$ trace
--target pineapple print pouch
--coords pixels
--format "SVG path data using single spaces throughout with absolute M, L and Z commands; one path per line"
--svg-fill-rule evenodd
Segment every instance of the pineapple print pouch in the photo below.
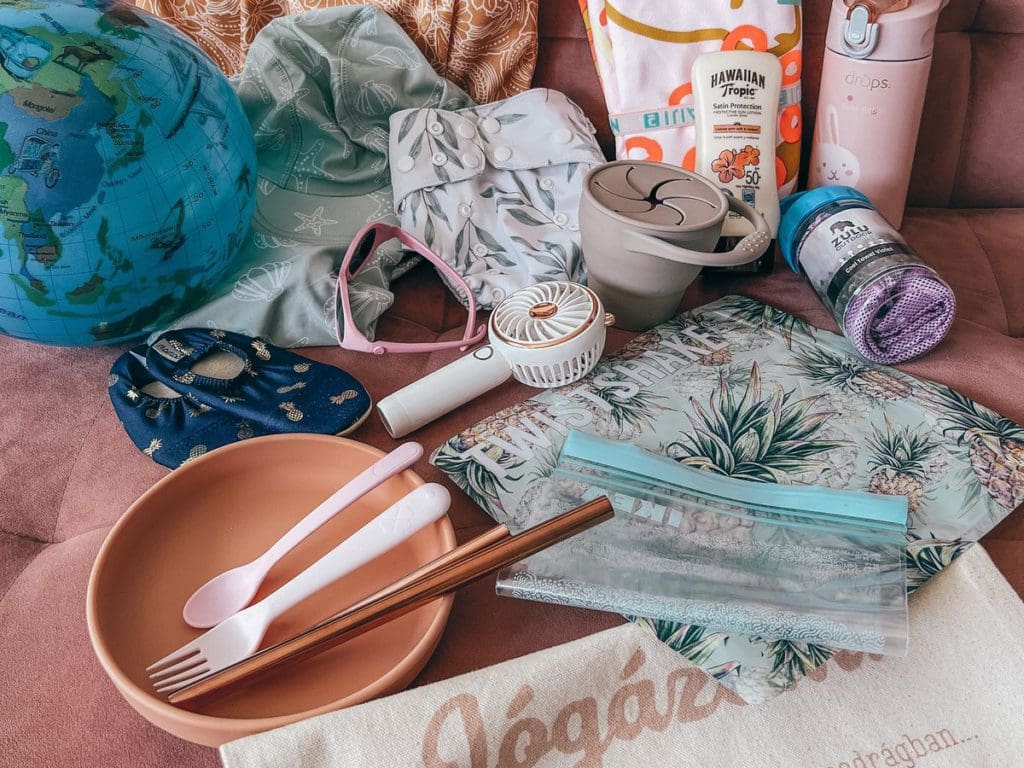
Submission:
M 906 536 L 907 498 L 817 487 L 757 483 L 699 470 L 628 444 L 571 430 L 551 474 L 529 516 L 530 527 L 603 495 L 612 499 L 616 518 L 507 568 L 498 577 L 497 592 L 509 596 L 707 626 L 716 630 L 828 645 L 846 650 L 903 655 L 907 648 L 907 596 L 903 550 Z
M 355 378 L 338 368 L 313 361 L 255 338 L 223 330 L 191 328 L 166 332 L 149 345 L 127 353 L 116 362 L 111 374 L 111 397 L 121 422 L 138 447 L 158 462 L 173 467 L 223 445 L 258 435 L 297 432 L 345 435 L 357 428 L 368 417 L 372 404 L 368 392 Z
M 908 591 L 912 591 L 952 561 L 1024 501 L 1024 428 L 945 386 L 864 361 L 844 337 L 814 328 L 787 313 L 746 297 L 730 296 L 681 315 L 636 337 L 620 351 L 603 359 L 586 378 L 568 387 L 547 391 L 498 413 L 445 442 L 431 459 L 495 519 L 522 527 L 538 503 L 570 429 L 631 444 L 695 469 L 753 482 L 807 485 L 906 496 L 909 514 L 904 553 Z M 702 625 L 638 618 L 640 623 L 751 702 L 769 699 L 830 658 L 833 647 L 816 643 L 712 630 Z

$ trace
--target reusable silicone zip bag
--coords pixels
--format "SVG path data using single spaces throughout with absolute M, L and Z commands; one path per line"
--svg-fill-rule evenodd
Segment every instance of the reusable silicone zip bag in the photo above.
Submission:
M 859 651 L 901 655 L 907 651 L 907 597 L 904 553 L 908 510 L 907 498 L 819 487 L 757 483 L 691 468 L 633 446 L 571 431 L 527 525 L 535 524 L 603 494 L 612 499 L 616 518 L 502 571 L 497 592 L 510 596 L 691 624 L 763 638 L 808 642 Z

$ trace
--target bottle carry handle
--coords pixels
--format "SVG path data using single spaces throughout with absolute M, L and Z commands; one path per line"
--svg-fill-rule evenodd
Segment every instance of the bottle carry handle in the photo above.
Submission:
M 737 213 L 750 222 L 755 231 L 743 237 L 732 250 L 722 253 L 696 251 L 672 244 L 659 238 L 630 229 L 624 233 L 624 243 L 627 250 L 663 258 L 680 263 L 703 266 L 734 266 L 748 263 L 760 257 L 767 249 L 771 241 L 770 229 L 764 217 L 751 206 L 739 199 L 730 195 L 726 195 L 730 211 Z

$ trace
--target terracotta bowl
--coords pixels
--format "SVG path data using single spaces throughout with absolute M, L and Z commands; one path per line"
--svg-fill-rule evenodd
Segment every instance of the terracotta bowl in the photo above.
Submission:
M 130 705 L 155 725 L 184 739 L 211 746 L 398 691 L 410 683 L 426 663 L 438 643 L 450 610 L 452 597 L 443 598 L 315 658 L 277 672 L 257 683 L 191 711 L 173 706 L 151 691 L 144 668 L 201 633 L 184 624 L 180 610 L 191 593 L 215 574 L 255 558 L 322 500 L 384 454 L 358 442 L 329 436 L 298 434 L 258 438 L 230 445 L 194 460 L 161 480 L 134 503 L 111 530 L 94 563 L 87 595 L 87 618 L 91 641 L 102 666 Z M 271 625 L 263 645 L 279 641 L 312 625 L 456 546 L 453 529 L 446 516 L 391 551 L 291 609 Z M 263 599 L 423 480 L 410 470 L 391 479 L 331 520 L 282 559 L 269 574 L 255 600 Z

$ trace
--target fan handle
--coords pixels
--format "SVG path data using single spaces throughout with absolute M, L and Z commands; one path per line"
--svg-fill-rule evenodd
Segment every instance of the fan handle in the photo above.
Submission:
M 492 345 L 486 345 L 382 399 L 378 405 L 378 414 L 391 438 L 400 438 L 422 427 L 507 381 L 512 376 L 511 365 Z

